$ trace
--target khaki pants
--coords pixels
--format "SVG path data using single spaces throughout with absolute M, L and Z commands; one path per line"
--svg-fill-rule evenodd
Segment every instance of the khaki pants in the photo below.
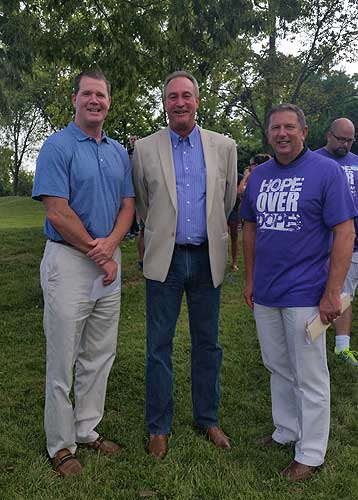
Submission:
M 296 443 L 295 448 L 295 461 L 311 466 L 320 466 L 324 461 L 329 434 L 330 414 L 330 394 L 329 375 L 326 357 L 326 337 L 324 333 L 311 346 L 305 343 L 304 327 L 305 321 L 319 311 L 317 307 L 280 308 L 270 307 L 255 304 L 254 311 L 263 361 L 265 366 L 271 373 L 271 386 L 272 412 L 275 430 L 272 436 L 274 440 L 282 444 L 292 441 Z
M 103 417 L 107 380 L 115 357 L 117 340 L 120 305 L 120 289 L 96 301 L 90 301 L 90 295 L 94 280 L 104 272 L 86 255 L 72 247 L 48 241 L 41 264 L 41 281 L 44 297 L 44 330 L 46 338 L 46 381 L 45 426 L 48 453 L 52 458 L 59 449 L 67 448 L 74 454 L 77 442 L 92 442 L 99 436 L 94 430 Z M 75 406 L 73 407 L 69 396 L 75 374 L 74 393 Z M 113 255 L 119 265 L 118 271 L 120 274 L 120 249 Z

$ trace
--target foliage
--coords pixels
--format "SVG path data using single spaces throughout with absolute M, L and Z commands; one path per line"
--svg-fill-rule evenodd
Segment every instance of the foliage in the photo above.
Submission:
M 358 124 L 358 74 L 354 77 L 349 77 L 344 73 L 339 71 L 335 71 L 324 77 L 320 77 L 316 75 L 311 78 L 311 86 L 305 89 L 301 97 L 301 105 L 304 110 L 308 110 L 309 131 L 307 144 L 313 149 L 323 146 L 326 142 L 326 134 L 332 121 L 335 119 L 343 116 L 349 118 L 353 123 Z
M 29 13 L 22 2 L 2 2 L 2 15 L 0 19 L 1 46 L 0 53 L 1 74 L 0 83 L 0 125 L 2 133 L 2 144 L 12 150 L 12 161 L 9 167 L 12 180 L 13 194 L 17 196 L 19 188 L 19 176 L 25 158 L 32 154 L 39 139 L 43 137 L 46 130 L 40 111 L 35 99 L 37 86 L 32 77 L 32 72 L 36 57 L 36 37 L 32 33 L 37 33 L 40 29 L 35 13 Z
M 54 500 L 60 498 L 71 500 L 137 500 L 141 498 L 160 500 L 292 500 L 354 499 L 357 495 L 357 438 L 358 432 L 357 411 L 358 399 L 356 368 L 337 361 L 333 353 L 334 333 L 328 333 L 328 358 L 331 371 L 332 404 L 331 431 L 326 466 L 312 480 L 301 484 L 290 484 L 277 473 L 293 459 L 293 447 L 287 447 L 262 450 L 255 445 L 256 439 L 272 432 L 269 374 L 263 367 L 252 314 L 244 304 L 242 296 L 242 258 L 239 273 L 227 272 L 222 289 L 220 333 L 224 354 L 221 380 L 222 396 L 220 415 L 223 427 L 232 438 L 233 450 L 227 453 L 216 449 L 192 429 L 190 390 L 190 344 L 185 304 L 179 319 L 173 357 L 175 376 L 175 418 L 173 430 L 169 440 L 170 450 L 165 460 L 159 461 L 149 457 L 143 449 L 146 436 L 144 420 L 145 318 L 145 288 L 142 276 L 136 266 L 136 250 L 134 241 L 125 241 L 122 246 L 123 264 L 123 293 L 117 355 L 108 384 L 105 416 L 99 428 L 104 435 L 120 441 L 124 447 L 123 453 L 113 458 L 101 456 L 88 450 L 80 450 L 79 457 L 85 467 L 83 476 L 62 480 L 53 474 L 46 456 L 43 417 L 45 382 L 45 339 L 42 328 L 42 296 L 39 284 L 39 268 L 44 245 L 41 226 L 42 205 L 27 198 L 0 198 L 0 235 L 2 246 L 0 258 L 0 336 L 2 340 L 0 355 L 0 437 L 0 487 L 2 500 Z M 353 348 L 357 348 L 357 340 L 352 336 Z M 354 317 L 358 311 L 355 299 Z M 356 319 L 353 326 L 357 330 L 358 324 Z
M 25 90 L 21 93 L 15 91 L 13 92 L 5 90 L 7 106 L 2 112 L 2 127 L 4 138 L 4 144 L 13 150 L 12 161 L 9 167 L 12 179 L 13 193 L 15 195 L 19 194 L 19 186 L 21 169 L 23 165 L 24 158 L 34 152 L 34 149 L 41 137 L 43 137 L 45 128 L 41 119 L 39 111 L 25 94 Z
M 0 197 L 4 196 L 8 196 L 12 193 L 10 175 L 10 170 L 12 159 L 12 153 L 10 149 L 4 147 L 0 147 Z
M 10 168 L 9 164 L 5 164 L 0 161 L 0 197 L 9 196 L 13 195 L 13 190 L 10 172 Z M 17 196 L 31 196 L 34 178 L 34 173 L 26 170 L 22 170 L 19 172 L 18 183 L 18 189 Z
M 201 104 L 198 115 L 199 124 L 235 138 L 239 145 L 239 157 L 244 162 L 255 152 L 265 149 L 264 117 L 267 110 L 274 103 L 291 100 L 304 107 L 309 118 L 316 125 L 325 109 L 325 120 L 333 116 L 340 80 L 335 78 L 325 87 L 323 83 L 331 78 L 333 66 L 343 58 L 354 60 L 357 55 L 358 29 L 358 4 L 356 0 L 204 0 L 86 0 L 79 2 L 72 0 L 0 0 L 0 103 L 1 115 L 7 124 L 17 124 L 18 137 L 26 138 L 34 116 L 41 136 L 65 126 L 73 115 L 70 97 L 73 76 L 86 67 L 101 67 L 113 84 L 113 105 L 106 123 L 106 133 L 126 143 L 130 134 L 144 136 L 167 124 L 161 108 L 160 88 L 165 77 L 172 70 L 185 68 L 193 72 L 197 78 L 201 89 Z M 12 131 L 8 143 L 14 151 L 14 180 L 21 160 L 21 151 L 16 155 L 16 134 Z M 295 55 L 283 54 L 282 43 L 295 41 Z M 357 81 L 347 77 L 348 87 L 357 86 Z
M 300 105 L 305 102 L 304 94 L 315 92 L 315 100 L 319 103 L 325 98 L 315 86 L 317 79 L 329 78 L 333 66 L 343 57 L 351 57 L 357 53 L 358 29 L 358 3 L 354 0 L 348 0 L 343 4 L 336 0 L 298 0 L 294 2 L 288 2 L 284 0 L 270 0 L 262 2 L 254 2 L 261 20 L 261 29 L 255 41 L 261 49 L 257 51 L 257 45 L 253 44 L 251 53 L 247 59 L 242 72 L 235 64 L 231 78 L 226 80 L 226 84 L 233 116 L 242 116 L 250 132 L 256 135 L 260 133 L 264 146 L 264 117 L 267 110 L 274 104 L 281 102 L 294 102 Z M 297 52 L 296 56 L 283 54 L 279 45 L 286 41 L 295 41 Z M 334 96 L 329 106 L 333 108 Z M 307 115 L 311 115 L 311 110 L 307 109 Z
M 32 192 L 33 185 L 34 179 L 34 172 L 32 172 L 25 170 L 21 170 L 19 173 L 18 191 L 17 195 L 20 196 L 31 196 Z

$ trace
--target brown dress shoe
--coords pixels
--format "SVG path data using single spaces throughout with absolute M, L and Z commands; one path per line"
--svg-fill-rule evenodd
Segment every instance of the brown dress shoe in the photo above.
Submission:
M 109 440 L 104 439 L 102 436 L 98 436 L 98 437 L 95 441 L 87 443 L 79 443 L 80 447 L 83 447 L 95 450 L 108 455 L 115 455 L 119 453 L 122 449 L 119 445 Z
M 320 470 L 321 467 L 305 465 L 294 460 L 291 464 L 281 471 L 281 475 L 285 476 L 289 480 L 293 482 L 298 481 L 302 481 L 308 479 L 315 473 Z
M 55 472 L 64 477 L 81 474 L 83 469 L 82 465 L 80 463 L 70 451 L 66 448 L 59 450 L 51 460 L 52 465 Z
M 264 448 L 271 448 L 275 446 L 282 447 L 290 443 L 285 443 L 285 444 L 277 442 L 272 437 L 272 435 L 268 435 L 261 438 L 259 438 L 256 442 L 257 446 Z
M 146 448 L 148 454 L 154 457 L 159 459 L 163 459 L 167 455 L 168 449 L 168 439 L 167 435 L 163 434 L 150 434 L 148 440 Z
M 257 439 L 256 443 L 257 445 L 258 446 L 264 448 L 270 448 L 276 444 L 277 443 L 273 440 L 272 435 L 268 435 Z M 277 444 L 279 444 L 278 442 Z
M 207 439 L 213 443 L 217 448 L 229 450 L 231 449 L 230 439 L 226 435 L 221 428 L 217 427 L 210 427 L 205 430 L 205 432 Z

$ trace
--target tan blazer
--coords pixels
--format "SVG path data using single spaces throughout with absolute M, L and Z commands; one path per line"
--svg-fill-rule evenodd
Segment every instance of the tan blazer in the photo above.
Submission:
M 138 212 L 145 224 L 144 238 L 145 248 L 143 267 L 145 277 L 154 280 L 163 282 L 166 278 L 172 258 L 175 243 L 177 219 L 177 205 L 176 182 L 169 128 L 166 128 L 136 142 L 132 163 L 134 185 Z M 227 223 L 227 218 L 235 203 L 237 190 L 237 158 L 235 141 L 220 134 L 203 129 L 199 127 L 206 167 L 206 205 L 207 229 L 211 270 L 214 287 L 218 287 L 223 280 L 227 259 L 227 246 L 228 242 Z

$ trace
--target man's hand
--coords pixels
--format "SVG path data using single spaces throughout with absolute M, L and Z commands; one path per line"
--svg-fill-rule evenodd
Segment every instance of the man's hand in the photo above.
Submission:
M 116 244 L 111 239 L 107 237 L 108 238 L 97 238 L 87 243 L 93 247 L 86 255 L 91 258 L 97 265 L 103 266 L 104 264 L 112 259 L 114 252 L 116 248 Z
M 118 266 L 117 262 L 111 259 L 112 260 L 109 260 L 104 264 L 100 266 L 103 270 L 105 274 L 104 278 L 103 279 L 103 285 L 106 286 L 110 285 L 115 280 L 117 276 Z
M 325 325 L 333 321 L 341 315 L 341 305 L 340 294 L 351 260 L 355 234 L 354 230 L 353 219 L 349 219 L 333 227 L 333 244 L 330 259 L 328 278 L 325 291 L 321 299 L 319 309 L 321 320 Z
M 340 294 L 334 294 L 336 295 L 324 293 L 321 299 L 319 307 L 320 317 L 323 323 L 326 324 L 331 323 L 341 315 L 341 309 L 342 305 L 341 303 Z
M 253 288 L 253 287 L 252 283 L 250 284 L 246 284 L 244 290 L 244 298 L 247 305 L 252 309 L 254 308 Z

